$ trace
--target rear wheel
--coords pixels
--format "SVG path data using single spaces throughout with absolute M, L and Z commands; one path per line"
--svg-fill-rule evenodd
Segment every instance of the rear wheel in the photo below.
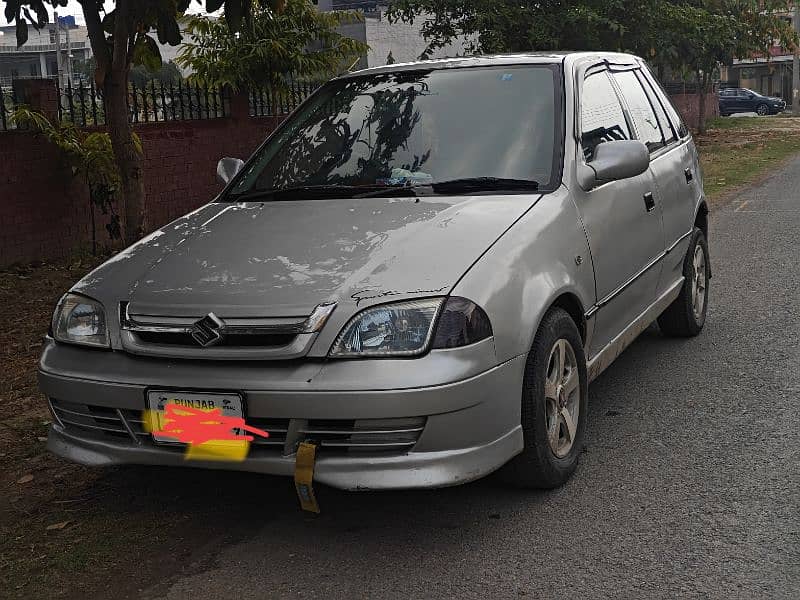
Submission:
M 521 420 L 525 444 L 522 453 L 513 458 L 500 472 L 500 476 L 511 485 L 528 488 L 554 488 L 566 482 L 575 470 L 584 441 L 588 401 L 586 364 L 581 337 L 572 318 L 563 309 L 555 308 L 546 313 L 537 333 L 527 361 L 523 385 Z
M 663 333 L 670 336 L 683 337 L 689 337 L 698 335 L 704 326 L 707 311 L 708 297 L 708 286 L 710 275 L 707 244 L 703 231 L 696 227 L 690 239 L 689 248 L 685 257 L 683 267 L 684 283 L 678 298 L 658 317 L 658 324 Z

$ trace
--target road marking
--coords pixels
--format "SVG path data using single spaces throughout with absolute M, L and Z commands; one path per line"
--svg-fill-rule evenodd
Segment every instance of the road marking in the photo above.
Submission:
M 755 210 L 743 210 L 735 209 L 734 212 L 747 213 L 755 213 L 766 214 L 766 215 L 774 213 L 796 213 L 800 212 L 800 209 L 777 209 Z

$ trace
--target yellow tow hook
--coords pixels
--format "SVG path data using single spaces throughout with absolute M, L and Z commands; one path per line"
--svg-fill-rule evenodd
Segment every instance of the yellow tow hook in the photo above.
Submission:
M 296 453 L 296 460 L 294 478 L 297 495 L 302 509 L 309 512 L 320 513 L 319 506 L 313 488 L 313 476 L 315 463 L 316 449 L 316 444 L 309 442 L 301 442 Z

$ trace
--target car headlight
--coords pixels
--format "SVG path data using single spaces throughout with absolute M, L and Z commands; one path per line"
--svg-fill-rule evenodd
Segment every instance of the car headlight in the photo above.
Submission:
M 110 346 L 107 325 L 104 308 L 99 302 L 84 296 L 68 293 L 62 298 L 57 307 L 53 319 L 52 328 L 53 336 L 57 341 L 106 348 Z
M 469 300 L 458 297 L 449 297 L 400 302 L 371 307 L 359 313 L 349 321 L 334 343 L 330 353 L 331 357 L 351 358 L 364 357 L 417 356 L 431 349 L 453 348 L 474 343 L 492 335 L 491 326 L 485 312 Z

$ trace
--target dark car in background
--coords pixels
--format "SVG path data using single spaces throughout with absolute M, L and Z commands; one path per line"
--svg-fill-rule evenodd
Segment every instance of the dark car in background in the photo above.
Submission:
M 780 98 L 765 96 L 746 88 L 726 88 L 719 91 L 719 108 L 721 116 L 727 116 L 736 113 L 754 112 L 761 116 L 773 114 L 777 114 L 784 111 L 786 107 L 786 102 Z

